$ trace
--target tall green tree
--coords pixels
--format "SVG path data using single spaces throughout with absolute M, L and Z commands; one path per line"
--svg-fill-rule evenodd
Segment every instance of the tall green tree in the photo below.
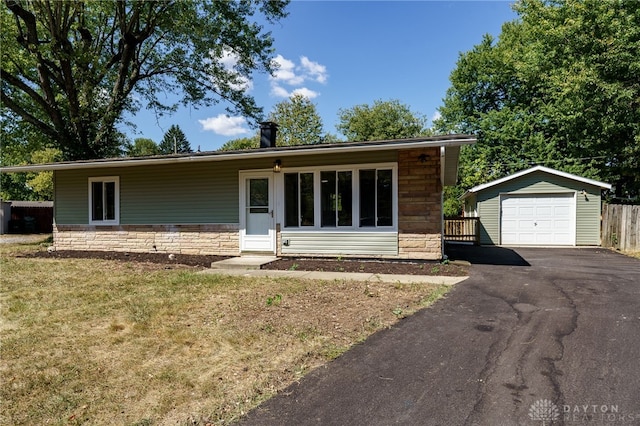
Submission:
M 163 139 L 159 145 L 158 148 L 160 154 L 187 153 L 193 152 L 190 144 L 185 135 L 178 125 L 172 125 L 164 135 Z
M 43 171 L 45 172 L 27 173 L 27 185 L 33 190 L 35 200 L 43 200 L 50 201 L 54 199 L 54 190 L 53 171 Z M 61 151 L 55 148 L 45 148 L 45 149 L 34 151 L 31 156 L 30 164 L 42 164 L 56 162 L 62 159 Z
M 523 0 L 514 6 L 520 18 L 504 25 L 497 41 L 488 36 L 470 51 L 462 54 L 451 76 L 451 85 L 440 111 L 443 118 L 437 123 L 439 131 L 451 131 L 477 134 L 478 144 L 464 148 L 461 157 L 461 185 L 467 188 L 536 164 L 540 164 L 615 184 L 617 196 L 637 196 L 640 191 L 640 2 L 632 1 L 603 2 L 595 0 Z
M 385 140 L 416 137 L 430 134 L 426 127 L 427 119 L 422 114 L 411 111 L 410 107 L 397 100 L 382 101 L 377 99 L 373 105 L 362 104 L 346 109 L 339 110 L 339 122 L 336 127 L 349 141 Z
M 165 104 L 166 93 L 179 94 L 181 104 L 208 105 L 222 101 L 228 102 L 230 112 L 260 119 L 262 111 L 244 89 L 253 71 L 272 72 L 273 39 L 260 23 L 262 17 L 271 24 L 286 16 L 287 0 L 268 1 L 160 0 L 152 1 L 130 0 L 115 1 L 29 0 L 4 0 L 0 10 L 1 105 L 3 112 L 9 110 L 49 139 L 69 160 L 98 158 L 116 155 L 121 146 L 115 131 L 125 112 L 134 113 L 142 107 L 153 108 L 160 113 L 173 110 L 177 104 Z
M 151 139 L 147 138 L 136 138 L 132 144 L 128 144 L 125 151 L 126 155 L 131 157 L 150 156 L 159 154 L 160 152 L 159 146 Z
M 322 120 L 318 113 L 315 105 L 307 97 L 297 94 L 290 97 L 289 99 L 276 104 L 269 115 L 269 120 L 278 123 L 278 128 L 276 142 L 276 146 L 287 146 L 323 143 L 323 125 Z
M 254 149 L 259 148 L 260 144 L 260 138 L 259 133 L 256 133 L 253 137 L 239 138 L 228 141 L 219 148 L 220 151 L 228 151 L 239 150 Z

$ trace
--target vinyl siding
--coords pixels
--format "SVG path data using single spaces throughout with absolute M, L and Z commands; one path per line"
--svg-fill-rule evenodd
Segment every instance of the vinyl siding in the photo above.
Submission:
M 521 177 L 477 192 L 477 209 L 481 224 L 480 234 L 481 244 L 500 244 L 500 194 L 546 194 L 573 193 L 578 192 L 576 202 L 576 245 L 600 245 L 600 227 L 601 191 L 599 187 L 538 171 Z M 586 197 L 579 193 L 584 189 L 587 193 Z
M 240 170 L 271 169 L 277 156 L 271 158 L 261 158 L 254 160 L 243 160 L 204 162 L 81 170 L 55 171 L 55 219 L 57 224 L 88 224 L 88 178 L 102 176 L 120 176 L 120 224 L 226 224 L 239 222 L 239 200 L 238 175 Z M 289 167 L 353 164 L 397 161 L 397 152 L 374 152 L 370 153 L 359 153 L 357 157 L 348 155 L 335 156 L 331 154 L 312 156 L 286 157 L 281 160 L 283 173 Z
M 55 186 L 54 190 L 55 222 L 61 224 L 88 224 L 89 220 L 88 187 L 88 176 L 84 175 L 78 176 L 77 172 L 67 172 L 57 171 L 54 173 L 55 179 Z M 92 175 L 99 176 L 105 176 L 105 174 L 99 175 L 91 173 Z
M 398 232 L 327 232 L 323 231 L 311 232 L 292 232 L 282 231 L 281 238 L 283 243 L 288 240 L 289 246 L 282 244 L 282 254 L 300 254 L 345 255 L 398 256 Z

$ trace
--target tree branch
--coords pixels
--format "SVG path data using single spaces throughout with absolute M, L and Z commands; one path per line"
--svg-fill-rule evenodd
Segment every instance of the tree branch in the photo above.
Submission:
M 22 91 L 43 108 L 48 113 L 52 113 L 51 107 L 46 101 L 40 94 L 30 87 L 24 82 L 10 73 L 3 69 L 0 69 L 0 73 L 2 76 L 2 80 L 11 85 Z
M 0 101 L 10 109 L 14 112 L 20 116 L 26 121 L 32 124 L 39 130 L 45 134 L 55 139 L 59 137 L 59 135 L 55 130 L 55 129 L 45 123 L 27 111 L 9 97 L 3 92 L 0 92 Z

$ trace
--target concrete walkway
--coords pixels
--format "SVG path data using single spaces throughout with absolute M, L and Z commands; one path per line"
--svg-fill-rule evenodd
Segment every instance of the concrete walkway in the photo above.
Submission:
M 51 236 L 51 234 L 2 234 L 0 237 L 0 244 L 26 244 L 37 243 L 45 240 Z
M 295 271 L 263 270 L 249 267 L 249 269 L 239 268 L 238 266 L 241 260 L 230 263 L 215 262 L 211 268 L 200 272 L 204 274 L 211 274 L 254 277 L 280 277 L 331 281 L 338 280 L 346 280 L 366 282 L 379 282 L 409 284 L 410 283 L 422 283 L 452 285 L 464 280 L 469 277 L 430 276 L 428 275 L 403 275 L 337 272 L 305 271 Z

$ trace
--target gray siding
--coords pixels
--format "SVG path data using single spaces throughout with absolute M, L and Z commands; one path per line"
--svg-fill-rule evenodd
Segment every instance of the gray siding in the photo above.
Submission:
M 576 245 L 600 245 L 600 227 L 601 191 L 599 187 L 585 184 L 577 181 L 553 175 L 539 171 L 521 177 L 477 192 L 477 209 L 481 224 L 480 234 L 481 244 L 500 244 L 500 194 L 510 193 L 515 194 L 542 194 L 580 192 L 584 189 L 587 193 L 586 197 L 578 193 L 576 201 Z
M 271 169 L 277 155 L 271 158 L 227 161 L 183 163 L 177 164 L 60 171 L 55 172 L 55 219 L 57 224 L 88 224 L 88 178 L 102 176 L 120 176 L 120 224 L 222 224 L 239 222 L 239 198 L 238 178 L 240 170 Z M 283 172 L 289 167 L 389 162 L 397 160 L 397 152 L 373 152 L 369 153 L 359 153 L 355 156 L 341 155 L 294 156 L 281 158 Z
M 314 232 L 293 232 L 283 231 L 280 236 L 283 242 L 288 240 L 289 246 L 282 245 L 282 254 L 304 254 L 341 255 L 365 255 L 398 256 L 398 234 L 394 232 L 326 232 L 322 231 Z

